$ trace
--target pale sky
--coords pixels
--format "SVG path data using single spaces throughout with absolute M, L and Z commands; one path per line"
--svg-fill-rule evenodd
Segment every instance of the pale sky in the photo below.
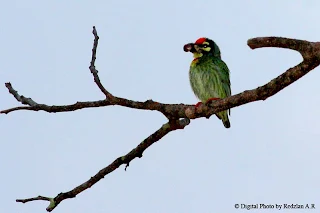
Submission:
M 298 52 L 273 48 L 252 50 L 246 45 L 249 38 L 264 36 L 279 36 L 319 42 L 320 1 L 315 0 L 221 1 L 148 1 L 144 0 L 130 1 L 13 1 L 3 1 L 0 11 L 1 60 L 0 67 L 0 110 L 21 105 L 8 92 L 3 83 L 10 81 L 15 89 L 22 95 L 33 98 L 36 102 L 51 105 L 71 104 L 80 101 L 99 100 L 105 98 L 93 81 L 89 66 L 93 41 L 92 26 L 96 26 L 100 38 L 96 64 L 102 83 L 114 95 L 139 101 L 150 99 L 160 102 L 194 104 L 198 102 L 189 85 L 188 72 L 192 54 L 183 52 L 183 45 L 202 37 L 208 37 L 216 41 L 231 72 L 232 94 L 261 86 L 302 60 Z M 222 123 L 215 116 L 194 120 L 183 130 L 174 131 L 147 149 L 142 158 L 133 160 L 125 173 L 124 165 L 75 198 L 63 201 L 53 212 L 102 213 L 108 212 L 119 213 L 132 212 L 153 213 L 243 212 L 247 209 L 235 209 L 234 204 L 315 204 L 318 212 L 320 208 L 320 173 L 318 164 L 320 159 L 319 127 L 320 123 L 319 67 L 266 101 L 248 104 L 231 110 L 231 129 L 225 129 Z M 116 106 L 86 109 L 73 112 L 51 114 L 44 112 L 20 111 L 0 116 L 1 141 L 0 164 L 1 173 L 0 212 L 25 213 L 43 213 L 49 202 L 37 201 L 24 204 L 14 202 L 18 198 L 27 198 L 40 195 L 53 197 L 62 192 L 68 191 L 87 180 L 118 157 L 127 153 L 166 122 L 166 118 L 160 113 L 152 111 L 142 111 Z M 294 210 L 295 213 L 306 212 L 311 210 Z

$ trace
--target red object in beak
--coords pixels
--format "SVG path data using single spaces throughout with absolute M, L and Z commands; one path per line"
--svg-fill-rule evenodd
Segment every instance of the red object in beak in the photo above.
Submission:
M 193 48 L 193 44 L 191 43 L 189 43 L 183 46 L 185 47 L 183 48 L 185 52 L 190 52 Z

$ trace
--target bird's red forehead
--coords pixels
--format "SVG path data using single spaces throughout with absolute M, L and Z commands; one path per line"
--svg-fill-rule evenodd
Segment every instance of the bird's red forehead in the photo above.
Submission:
M 197 39 L 195 43 L 196 44 L 201 44 L 206 41 L 206 38 L 204 37 Z

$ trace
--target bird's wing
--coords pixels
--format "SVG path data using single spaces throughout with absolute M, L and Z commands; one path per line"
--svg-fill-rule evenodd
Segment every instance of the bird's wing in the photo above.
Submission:
M 226 96 L 226 97 L 231 96 L 231 89 L 230 76 L 230 72 L 225 62 L 221 60 L 216 60 L 218 59 L 214 60 L 214 63 L 217 67 L 220 72 L 219 72 L 222 85 L 223 90 Z M 229 110 L 229 116 L 230 114 L 230 108 Z

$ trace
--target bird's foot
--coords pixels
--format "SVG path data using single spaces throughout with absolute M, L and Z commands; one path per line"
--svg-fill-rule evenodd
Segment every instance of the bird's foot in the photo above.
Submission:
M 220 98 L 218 98 L 212 97 L 214 98 L 210 98 L 206 101 L 206 105 L 211 103 L 211 102 L 216 100 L 220 100 Z
M 204 104 L 202 102 L 198 102 L 195 106 L 196 110 L 200 105 Z

